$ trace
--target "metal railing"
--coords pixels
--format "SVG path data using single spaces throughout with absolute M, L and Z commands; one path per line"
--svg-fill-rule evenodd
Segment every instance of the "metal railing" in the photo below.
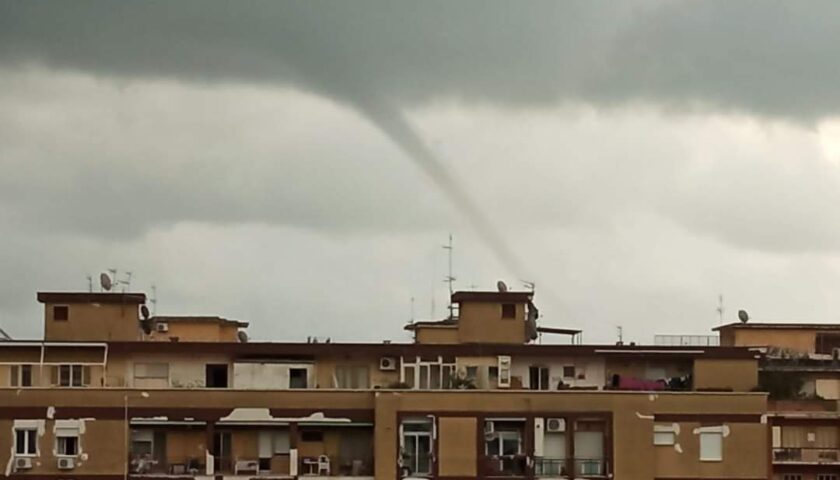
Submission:
M 714 335 L 654 335 L 654 345 L 659 346 L 720 346 L 720 340 L 718 336 Z
M 840 464 L 840 449 L 836 448 L 813 448 L 796 447 L 792 448 L 773 448 L 773 461 L 776 463 L 806 463 L 829 464 Z

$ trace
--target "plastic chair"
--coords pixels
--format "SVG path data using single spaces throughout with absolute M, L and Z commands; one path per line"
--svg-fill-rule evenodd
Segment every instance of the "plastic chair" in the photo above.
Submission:
M 319 455 L 317 463 L 317 474 L 320 475 L 325 474 L 323 475 L 330 476 L 330 458 L 326 455 Z

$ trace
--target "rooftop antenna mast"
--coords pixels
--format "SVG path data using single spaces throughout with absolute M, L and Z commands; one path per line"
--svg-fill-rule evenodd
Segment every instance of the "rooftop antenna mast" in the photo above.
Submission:
M 618 344 L 621 345 L 623 345 L 623 326 L 619 326 L 621 325 L 617 326 Z
M 157 292 L 156 285 L 152 284 L 150 288 L 151 292 L 151 296 L 149 300 L 152 305 L 152 316 L 156 315 L 156 308 L 158 300 L 157 297 Z
M 125 280 L 122 280 L 118 282 L 123 286 L 121 291 L 125 294 L 126 290 L 130 291 L 130 287 L 132 276 L 132 272 L 129 271 L 125 272 L 126 277 Z
M 725 311 L 724 304 L 723 295 L 719 293 L 718 300 L 718 306 L 716 310 L 719 316 L 719 320 L 722 325 L 723 322 L 723 316 Z
M 92 275 L 87 275 L 86 278 L 88 282 L 88 286 L 90 294 L 91 293 L 93 293 L 93 284 Z
M 448 284 L 449 290 L 449 301 L 448 306 L 450 319 L 454 318 L 454 306 L 451 300 L 451 298 L 454 292 L 453 284 L 456 279 L 453 275 L 453 268 L 452 264 L 453 256 L 453 238 L 450 232 L 448 239 L 449 240 L 447 245 L 443 245 L 442 248 L 446 249 L 448 254 L 448 274 L 444 280 Z

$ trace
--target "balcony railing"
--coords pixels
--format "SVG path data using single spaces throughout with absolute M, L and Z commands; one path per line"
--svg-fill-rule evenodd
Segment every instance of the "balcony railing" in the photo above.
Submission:
M 569 462 L 565 459 L 557 458 L 536 458 L 534 462 L 534 473 L 536 477 L 549 478 L 570 478 L 568 471 Z M 606 461 L 602 458 L 590 459 L 576 458 L 571 462 L 575 473 L 574 478 L 603 477 L 607 475 Z
M 773 459 L 774 463 L 795 463 L 799 464 L 803 463 L 824 464 L 840 464 L 840 449 L 834 448 L 773 448 Z

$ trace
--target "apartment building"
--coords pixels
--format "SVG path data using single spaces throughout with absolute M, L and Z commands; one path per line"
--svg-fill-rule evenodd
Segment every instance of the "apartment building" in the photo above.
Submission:
M 44 339 L 0 342 L 0 432 L 0 457 L 6 476 L 24 478 L 241 478 L 514 479 L 766 479 L 770 476 L 772 435 L 767 419 L 767 395 L 757 391 L 760 354 L 749 348 L 735 346 L 713 347 L 535 344 L 538 316 L 531 292 L 455 292 L 458 318 L 408 324 L 414 343 L 271 343 L 246 341 L 246 323 L 217 317 L 144 316 L 145 295 L 132 293 L 41 293 L 37 297 L 44 306 Z
M 773 479 L 778 480 L 840 480 L 840 377 L 840 325 L 831 324 L 779 323 L 755 323 L 745 322 L 726 325 L 716 328 L 720 335 L 721 345 L 759 348 L 765 352 L 759 367 L 762 387 L 771 395 L 768 408 L 771 436 Z

